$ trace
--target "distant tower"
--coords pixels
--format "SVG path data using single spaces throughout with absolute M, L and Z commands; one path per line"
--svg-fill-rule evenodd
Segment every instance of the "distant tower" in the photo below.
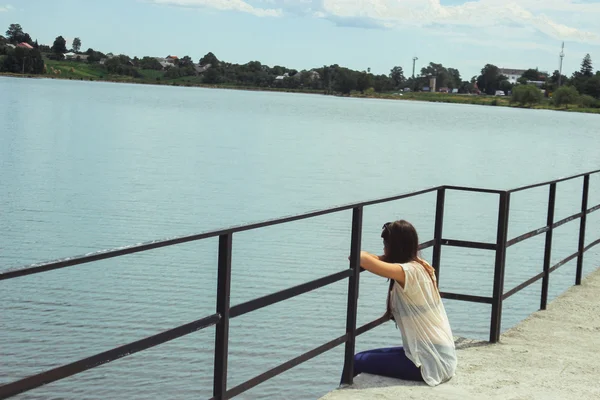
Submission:
M 415 63 L 418 59 L 418 57 L 413 57 L 413 63 L 412 78 L 416 77 L 415 76 Z
M 564 43 L 563 41 L 561 51 L 559 55 L 560 59 L 559 74 L 558 87 L 562 86 L 561 85 L 562 75 L 562 67 L 564 56 L 565 56 L 564 51 Z

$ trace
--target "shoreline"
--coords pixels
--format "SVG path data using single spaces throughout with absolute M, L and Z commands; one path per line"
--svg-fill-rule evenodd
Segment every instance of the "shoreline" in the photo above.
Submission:
M 26 79 L 42 79 L 72 81 L 113 83 L 171 87 L 235 90 L 243 91 L 285 93 L 308 94 L 346 98 L 371 99 L 402 101 L 418 101 L 430 103 L 438 103 L 513 108 L 527 110 L 542 110 L 589 114 L 600 114 L 600 108 L 557 108 L 547 105 L 541 105 L 530 107 L 522 107 L 510 104 L 509 97 L 483 96 L 468 94 L 456 94 L 409 92 L 401 94 L 355 93 L 347 95 L 325 93 L 321 90 L 311 90 L 265 87 L 238 86 L 228 85 L 217 85 L 177 82 L 163 83 L 130 79 L 107 79 L 94 77 L 84 78 L 63 77 L 44 75 L 0 73 L 0 78 L 4 77 Z

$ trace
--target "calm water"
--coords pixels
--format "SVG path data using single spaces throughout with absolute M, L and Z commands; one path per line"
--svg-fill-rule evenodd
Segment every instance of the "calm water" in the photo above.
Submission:
M 504 189 L 595 169 L 600 167 L 600 116 L 475 106 L 351 99 L 303 95 L 4 78 L 0 80 L 0 269 L 164 237 L 191 233 L 389 195 L 447 183 Z M 8 281 L 0 282 L 0 384 L 127 343 L 215 312 L 217 240 L 208 240 Z M 234 235 L 232 305 L 347 268 L 351 212 Z M 19 396 L 23 399 L 87 399 L 206 398 L 211 397 L 214 329 L 208 329 Z M 339 283 L 231 320 L 229 388 L 345 333 L 346 282 Z M 343 359 L 342 346 L 238 396 L 243 399 L 315 399 L 337 386 Z M 497 195 L 447 194 L 444 237 L 478 241 L 494 241 L 497 210 Z M 492 292 L 493 252 L 444 247 L 440 283 L 444 291 L 490 296 Z M 366 209 L 363 238 L 365 250 L 380 251 L 379 229 L 383 222 L 400 217 L 414 221 L 424 242 L 433 236 L 435 194 Z M 511 200 L 510 238 L 545 224 L 547 188 L 516 195 Z M 508 249 L 506 290 L 541 271 L 543 236 Z M 488 337 L 490 306 L 448 301 L 446 305 L 455 335 L 477 338 Z M 383 314 L 386 281 L 362 274 L 358 323 L 363 324 Z M 505 302 L 503 329 L 507 329 L 538 308 L 540 284 L 536 284 Z M 557 220 L 579 211 L 581 180 L 558 185 Z M 357 350 L 401 344 L 400 334 L 391 323 L 358 338 Z M 578 222 L 561 226 L 555 233 L 553 263 L 576 251 Z M 570 262 L 551 276 L 550 295 L 553 299 L 574 282 L 575 262 Z M 589 242 L 599 237 L 600 213 L 590 214 L 587 235 Z M 600 265 L 599 246 L 586 254 L 585 273 Z M 600 203 L 600 177 L 591 180 L 590 206 Z

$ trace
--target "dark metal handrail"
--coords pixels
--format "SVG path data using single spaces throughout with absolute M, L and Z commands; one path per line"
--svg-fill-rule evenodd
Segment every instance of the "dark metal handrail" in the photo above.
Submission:
M 600 238 L 585 246 L 585 232 L 587 215 L 600 209 L 600 204 L 588 209 L 589 178 L 600 170 L 590 172 L 506 191 L 502 190 L 455 186 L 440 186 L 409 193 L 292 216 L 192 235 L 175 237 L 31 265 L 0 272 L 1 281 L 169 246 L 215 237 L 219 237 L 218 273 L 216 313 L 201 319 L 131 343 L 25 378 L 0 386 L 0 399 L 4 399 L 65 378 L 126 356 L 161 344 L 216 324 L 213 387 L 213 399 L 228 399 L 238 395 L 257 385 L 337 346 L 345 343 L 345 359 L 342 379 L 344 383 L 353 383 L 353 365 L 356 337 L 369 331 L 386 322 L 388 318 L 382 317 L 357 328 L 356 322 L 360 269 L 360 257 L 363 211 L 364 207 L 413 197 L 433 192 L 437 192 L 434 239 L 420 244 L 421 249 L 433 247 L 432 263 L 439 281 L 442 245 L 496 251 L 492 297 L 453 293 L 441 292 L 443 298 L 491 305 L 490 342 L 497 342 L 500 338 L 503 301 L 541 279 L 542 285 L 540 309 L 546 309 L 550 273 L 577 257 L 576 285 L 581 283 L 583 256 L 585 252 L 600 243 Z M 352 209 L 352 226 L 350 268 L 300 285 L 232 306 L 230 304 L 232 239 L 234 233 L 316 217 Z M 227 388 L 228 363 L 229 323 L 231 319 L 334 283 L 348 278 L 347 322 L 345 334 L 257 376 L 233 388 Z M 445 195 L 448 190 L 473 192 L 499 195 L 497 234 L 495 243 L 486 243 L 443 238 Z M 508 240 L 507 235 L 511 194 L 546 185 L 550 186 L 546 226 Z M 543 271 L 509 291 L 504 293 L 506 249 L 512 245 L 546 232 Z M 554 223 L 554 214 L 557 183 L 584 177 L 581 211 Z M 553 229 L 580 218 L 578 251 L 550 267 Z

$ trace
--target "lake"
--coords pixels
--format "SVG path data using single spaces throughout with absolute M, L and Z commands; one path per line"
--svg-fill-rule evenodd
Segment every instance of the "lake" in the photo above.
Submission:
M 263 220 L 445 184 L 507 189 L 600 168 L 600 115 L 463 105 L 330 97 L 311 95 L 67 81 L 0 78 L 0 270 L 134 243 Z M 109 349 L 212 314 L 215 310 L 217 239 L 211 239 L 0 282 L 0 384 Z M 352 212 L 344 212 L 239 234 L 233 236 L 232 305 L 348 268 Z M 214 333 L 213 327 L 24 394 L 19 399 L 84 399 L 211 398 Z M 229 388 L 345 333 L 346 280 L 231 320 L 230 333 Z M 344 350 L 342 345 L 239 396 L 243 399 L 314 399 L 337 387 L 341 372 Z M 484 242 L 495 240 L 498 196 L 448 192 L 443 237 Z M 440 283 L 443 291 L 491 296 L 494 252 L 456 248 L 443 248 Z M 404 217 L 415 224 L 423 241 L 433 238 L 435 194 L 365 208 L 363 248 L 381 252 L 380 228 L 383 222 Z M 546 224 L 547 187 L 517 194 L 511 198 L 509 239 Z M 506 291 L 542 271 L 544 236 L 539 236 L 510 248 L 507 255 Z M 488 338 L 490 306 L 445 300 L 454 335 L 480 339 Z M 363 324 L 383 315 L 387 281 L 365 273 L 361 277 L 358 323 Z M 502 330 L 510 328 L 539 307 L 540 281 L 505 302 Z M 582 179 L 558 185 L 556 220 L 580 211 Z M 401 344 L 400 332 L 390 322 L 358 338 L 356 351 Z M 554 233 L 553 264 L 577 250 L 578 221 L 560 226 Z M 551 300 L 575 282 L 574 260 L 550 276 Z M 599 245 L 585 254 L 585 275 L 600 265 Z M 588 218 L 587 243 L 599 238 L 600 212 Z M 600 203 L 599 173 L 591 178 L 589 206 Z M 431 261 L 431 249 L 422 254 Z

